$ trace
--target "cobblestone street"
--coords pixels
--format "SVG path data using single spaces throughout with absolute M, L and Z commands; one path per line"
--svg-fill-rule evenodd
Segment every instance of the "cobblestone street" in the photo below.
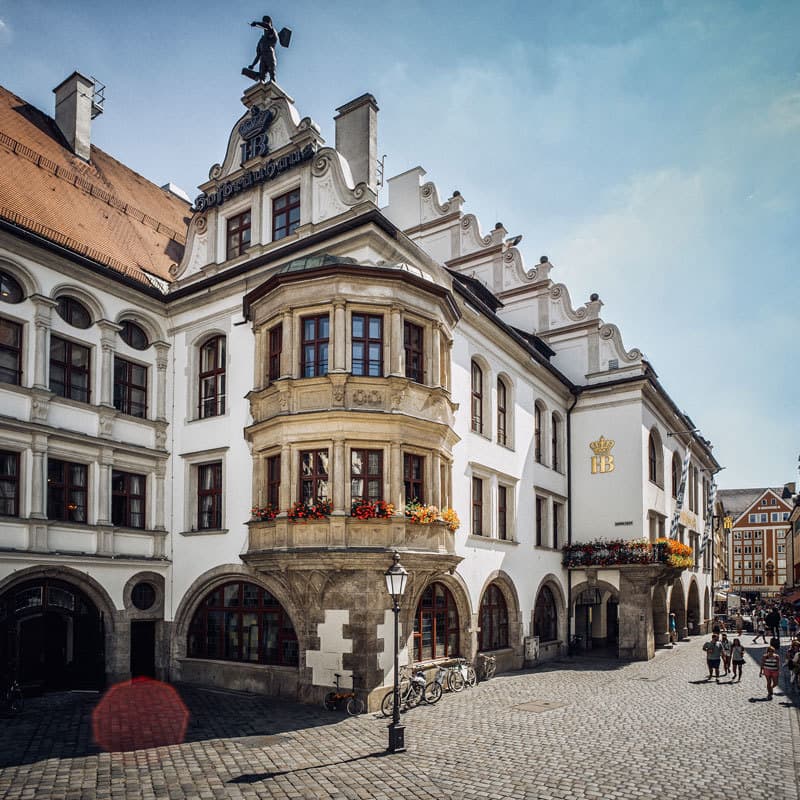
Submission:
M 796 763 L 800 761 L 797 709 L 781 688 L 770 703 L 755 660 L 763 651 L 746 638 L 749 654 L 741 684 L 702 682 L 706 674 L 700 637 L 659 653 L 653 661 L 629 664 L 581 658 L 522 673 L 506 675 L 405 715 L 408 753 L 384 756 L 387 720 L 370 714 L 351 719 L 312 707 L 232 693 L 177 687 L 191 714 L 184 744 L 108 754 L 92 743 L 92 710 L 99 700 L 96 694 L 67 693 L 29 700 L 21 718 L 0 720 L 0 798 L 83 799 L 99 798 L 393 798 L 520 798 L 722 798 L 799 800 Z

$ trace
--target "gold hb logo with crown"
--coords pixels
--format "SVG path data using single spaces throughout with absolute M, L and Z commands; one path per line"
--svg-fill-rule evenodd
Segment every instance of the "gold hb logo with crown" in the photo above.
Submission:
M 614 458 L 610 452 L 616 442 L 612 439 L 607 439 L 601 435 L 598 440 L 591 442 L 589 446 L 595 455 L 591 459 L 591 473 L 593 474 L 613 472 L 615 467 Z

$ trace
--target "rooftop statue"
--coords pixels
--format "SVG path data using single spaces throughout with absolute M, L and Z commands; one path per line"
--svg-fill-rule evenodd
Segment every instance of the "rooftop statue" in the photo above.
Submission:
M 266 82 L 268 75 L 271 82 L 275 82 L 276 62 L 275 46 L 279 43 L 284 47 L 288 47 L 291 39 L 291 30 L 285 27 L 277 34 L 272 23 L 271 17 L 264 15 L 261 21 L 254 21 L 250 23 L 251 27 L 262 27 L 263 32 L 256 48 L 256 56 L 250 66 L 242 69 L 242 74 L 254 80 Z M 253 70 L 257 63 L 259 66 L 258 71 Z

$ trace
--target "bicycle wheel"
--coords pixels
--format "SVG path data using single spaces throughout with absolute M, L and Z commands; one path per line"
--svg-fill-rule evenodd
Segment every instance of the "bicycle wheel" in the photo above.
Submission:
M 393 690 L 385 695 L 381 703 L 381 712 L 384 717 L 390 717 L 393 715 L 394 707 L 394 693 Z
M 424 699 L 426 703 L 433 705 L 441 699 L 443 691 L 441 684 L 435 681 L 428 683 L 425 688 Z
M 337 706 L 337 696 L 336 692 L 328 692 L 323 701 L 323 705 L 326 710 L 330 711 L 334 711 Z
M 413 708 L 418 706 L 422 700 L 424 696 L 425 687 L 424 687 L 417 683 L 413 683 L 408 694 L 404 699 L 406 708 Z
M 346 707 L 347 713 L 352 716 L 359 715 L 363 713 L 365 709 L 363 700 L 356 696 L 349 698 Z
M 475 671 L 472 666 L 468 666 L 465 680 L 465 684 L 471 688 L 475 686 L 477 682 L 477 676 Z
M 485 669 L 484 680 L 490 680 L 495 676 L 496 672 L 496 662 L 491 661 L 486 664 Z
M 459 669 L 449 671 L 447 681 L 449 690 L 455 692 L 459 692 L 463 690 L 465 686 L 464 678 Z

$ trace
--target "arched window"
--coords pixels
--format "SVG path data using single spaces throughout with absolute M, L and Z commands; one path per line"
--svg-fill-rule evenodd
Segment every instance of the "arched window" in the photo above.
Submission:
M 498 377 L 497 384 L 497 443 L 506 446 L 508 440 L 507 419 L 507 388 L 505 382 Z
M 677 453 L 673 451 L 672 460 L 672 465 L 671 469 L 672 477 L 672 497 L 677 498 L 681 474 L 681 461 Z
M 542 409 L 540 405 L 536 403 L 534 411 L 534 441 L 535 459 L 536 463 L 542 463 Z
M 657 465 L 658 467 L 657 457 L 656 442 L 652 431 L 649 436 L 648 447 L 648 454 L 649 480 L 652 482 L 657 483 Z
M 561 433 L 560 428 L 560 419 L 557 414 L 553 413 L 551 417 L 551 441 L 552 463 L 552 469 L 556 471 L 560 470 L 560 437 Z
M 200 349 L 199 384 L 199 418 L 205 418 L 225 414 L 226 385 L 225 362 L 225 336 L 217 336 L 205 342 Z
M 495 650 L 508 647 L 508 612 L 506 603 L 500 588 L 494 583 L 488 586 L 482 598 L 480 606 L 480 618 L 479 649 L 483 651 Z
M 24 298 L 24 292 L 19 282 L 8 273 L 0 271 L 0 300 L 12 304 L 20 303 Z
M 146 333 L 141 326 L 131 321 L 127 320 L 122 322 L 122 327 L 119 333 L 121 339 L 132 348 L 139 350 L 144 350 L 148 348 L 150 344 Z
M 188 657 L 291 666 L 298 666 L 298 646 L 297 637 L 291 620 L 279 602 L 266 590 L 254 584 L 245 582 L 233 582 L 216 588 L 204 598 L 193 617 L 188 634 L 187 653 Z
M 90 327 L 91 323 L 91 315 L 87 308 L 81 303 L 72 297 L 66 296 L 58 297 L 56 310 L 59 316 L 72 326 L 82 329 L 86 329 Z
M 534 634 L 538 636 L 541 642 L 555 641 L 558 637 L 558 620 L 555 600 L 552 591 L 545 585 L 540 591 L 536 603 L 534 613 Z
M 474 360 L 471 366 L 471 400 L 472 418 L 471 427 L 472 431 L 479 433 L 483 433 L 483 377 L 482 370 Z
M 457 607 L 451 593 L 442 583 L 434 582 L 426 588 L 416 610 L 414 620 L 413 643 L 415 659 L 420 661 L 457 655 L 459 647 L 459 623 Z

